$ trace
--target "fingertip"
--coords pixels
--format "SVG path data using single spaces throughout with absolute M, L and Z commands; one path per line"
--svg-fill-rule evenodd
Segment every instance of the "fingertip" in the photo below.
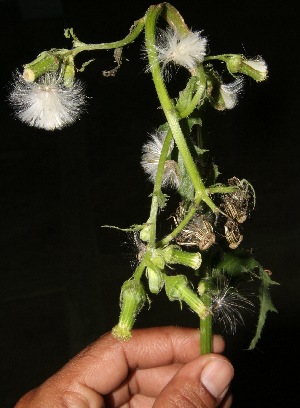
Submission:
M 221 399 L 226 393 L 228 389 L 234 375 L 234 369 L 230 362 L 226 358 L 222 357 L 211 356 L 204 366 L 201 375 L 201 382 L 212 396 L 217 399 L 219 398 Z

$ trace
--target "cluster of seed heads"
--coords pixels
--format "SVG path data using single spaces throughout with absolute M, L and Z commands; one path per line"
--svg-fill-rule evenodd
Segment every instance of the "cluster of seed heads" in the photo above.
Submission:
M 239 229 L 239 225 L 245 222 L 255 205 L 255 193 L 253 188 L 247 180 L 239 180 L 236 176 L 228 180 L 228 185 L 236 188 L 233 193 L 222 194 L 222 203 L 219 205 L 228 218 L 224 226 L 225 236 L 231 249 L 236 249 L 242 241 L 243 237 Z
M 233 192 L 221 195 L 221 201 L 220 207 L 226 218 L 224 225 L 224 234 L 230 248 L 235 249 L 239 246 L 243 239 L 243 235 L 240 233 L 239 224 L 245 222 L 249 215 L 255 204 L 255 195 L 252 185 L 246 180 L 239 180 L 236 176 L 228 180 L 228 185 L 235 188 Z M 188 224 L 181 231 L 176 238 L 177 245 L 187 246 L 196 246 L 201 250 L 207 250 L 216 242 L 216 233 L 213 226 L 212 214 L 204 214 L 197 212 Z M 173 218 L 175 224 L 177 227 L 184 218 L 185 214 L 184 204 L 180 203 Z

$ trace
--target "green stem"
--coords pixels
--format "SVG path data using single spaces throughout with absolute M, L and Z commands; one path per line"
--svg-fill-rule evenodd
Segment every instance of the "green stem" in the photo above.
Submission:
M 238 190 L 238 188 L 234 186 L 230 187 L 228 186 L 221 185 L 219 186 L 211 186 L 206 190 L 210 193 L 208 194 L 213 194 L 220 193 L 218 194 L 232 193 Z
M 196 70 L 195 75 L 199 78 L 199 82 L 197 90 L 190 103 L 183 111 L 178 112 L 179 117 L 182 119 L 188 117 L 195 109 L 199 103 L 203 95 L 206 88 L 205 85 L 205 81 L 206 81 L 205 77 L 205 73 L 202 65 Z
M 140 281 L 140 280 L 147 265 L 147 262 L 149 262 L 151 255 L 150 251 L 147 251 L 143 259 L 139 264 L 135 270 L 134 275 L 133 273 L 133 278 L 138 281 Z
M 204 354 L 211 353 L 212 351 L 212 314 L 210 313 L 205 317 L 201 319 L 200 320 L 200 336 L 201 340 L 200 345 L 200 354 Z M 201 298 L 201 299 L 206 307 L 210 310 L 211 308 L 211 296 L 210 292 L 205 292 Z
M 157 94 L 173 135 L 175 142 L 182 157 L 187 170 L 195 189 L 195 201 L 202 200 L 210 207 L 212 211 L 217 212 L 218 210 L 216 206 L 206 192 L 205 187 L 189 150 L 177 116 L 176 110 L 169 96 L 163 79 L 161 73 L 160 67 L 157 58 L 157 53 L 155 47 L 156 40 L 155 33 L 156 22 L 162 10 L 162 4 L 155 6 L 151 6 L 148 10 L 146 15 L 145 30 L 146 47 L 148 54 L 149 64 Z
M 211 259 L 211 253 L 208 251 L 202 258 L 202 263 L 201 268 L 205 273 L 205 278 L 201 280 L 198 288 L 201 299 L 208 310 L 211 310 L 212 301 L 211 294 L 211 274 L 212 270 Z M 210 313 L 200 320 L 200 337 L 201 341 L 200 346 L 200 354 L 212 353 L 212 313 Z M 199 290 L 200 286 L 202 290 Z
M 138 36 L 144 28 L 145 20 L 145 16 L 139 20 L 135 22 L 135 23 L 131 29 L 129 34 L 123 39 L 118 41 L 108 43 L 92 44 L 86 44 L 78 41 L 74 41 L 75 47 L 71 50 L 70 50 L 65 54 L 66 56 L 71 55 L 74 57 L 81 52 L 86 51 L 100 50 L 107 49 L 113 49 L 122 47 L 127 45 L 133 42 Z
M 202 198 L 198 197 L 194 204 L 190 209 L 187 214 L 184 218 L 179 224 L 171 233 L 164 237 L 161 241 L 157 242 L 157 247 L 163 247 L 165 246 L 173 240 L 182 230 L 188 223 L 193 217 L 197 210 L 197 208 Z
M 226 62 L 228 58 L 229 57 L 233 57 L 237 55 L 238 54 L 219 54 L 221 55 L 210 56 L 206 56 L 204 60 L 204 61 L 217 60 L 223 61 Z
M 149 247 L 155 247 L 156 235 L 156 225 L 157 213 L 160 205 L 159 201 L 162 194 L 161 187 L 166 159 L 168 155 L 171 142 L 173 137 L 172 133 L 169 129 L 165 138 L 161 152 L 157 169 L 152 198 L 150 213 L 149 219 L 148 221 L 150 225 L 150 232 Z

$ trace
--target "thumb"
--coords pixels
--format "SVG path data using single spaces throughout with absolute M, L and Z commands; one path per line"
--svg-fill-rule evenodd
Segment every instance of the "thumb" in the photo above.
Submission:
M 214 408 L 218 406 L 225 397 L 234 374 L 234 370 L 231 364 L 224 356 L 213 354 L 208 354 L 199 357 L 188 363 L 180 369 L 162 391 L 156 400 L 153 408 L 174 408 L 178 407 L 191 408 Z M 231 398 L 227 398 L 225 406 L 230 408 L 231 402 Z

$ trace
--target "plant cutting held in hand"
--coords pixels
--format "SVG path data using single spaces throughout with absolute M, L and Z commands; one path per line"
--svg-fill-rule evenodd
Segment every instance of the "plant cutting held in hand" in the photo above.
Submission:
M 144 16 L 135 22 L 124 39 L 109 43 L 87 44 L 79 41 L 72 29 L 65 29 L 65 36 L 73 39 L 72 49 L 53 49 L 43 52 L 31 63 L 25 65 L 23 74 L 16 74 L 9 98 L 17 117 L 27 124 L 48 130 L 60 129 L 74 122 L 84 110 L 86 100 L 81 82 L 75 76 L 89 64 L 89 59 L 80 69 L 75 66 L 76 55 L 82 52 L 113 49 L 117 68 L 102 73 L 107 76 L 116 74 L 122 63 L 122 51 L 139 36 L 144 35 L 142 54 L 147 60 L 145 72 L 151 74 L 163 116 L 162 123 L 157 126 L 143 146 L 141 164 L 148 178 L 154 185 L 151 197 L 150 213 L 146 221 L 121 230 L 134 237 L 137 254 L 137 260 L 133 274 L 122 286 L 120 297 L 121 311 L 119 321 L 113 328 L 113 335 L 125 340 L 130 338 L 136 316 L 152 295 L 164 290 L 170 301 L 177 301 L 182 305 L 186 305 L 200 317 L 201 353 L 212 351 L 212 327 L 214 319 L 230 325 L 232 331 L 236 330 L 237 323 L 243 322 L 243 311 L 253 304 L 245 293 L 239 290 L 238 282 L 257 282 L 257 297 L 259 301 L 258 321 L 255 335 L 249 347 L 253 349 L 260 336 L 268 311 L 276 311 L 270 299 L 269 286 L 277 283 L 271 280 L 270 275 L 253 256 L 251 251 L 240 248 L 243 238 L 241 231 L 242 224 L 247 221 L 255 205 L 256 198 L 254 189 L 251 183 L 234 175 L 227 181 L 219 181 L 220 175 L 207 147 L 204 138 L 205 113 L 209 108 L 222 111 L 234 108 L 243 89 L 245 75 L 258 83 L 267 79 L 267 65 L 261 57 L 249 58 L 239 54 L 223 54 L 214 56 L 208 54 L 208 41 L 201 31 L 190 30 L 177 10 L 170 3 L 162 3 L 149 7 Z M 179 70 L 186 72 L 186 86 L 174 97 L 170 97 L 169 88 L 173 87 Z M 160 236 L 157 231 L 157 222 L 165 219 L 167 232 Z M 177 205 L 170 211 L 170 203 Z

